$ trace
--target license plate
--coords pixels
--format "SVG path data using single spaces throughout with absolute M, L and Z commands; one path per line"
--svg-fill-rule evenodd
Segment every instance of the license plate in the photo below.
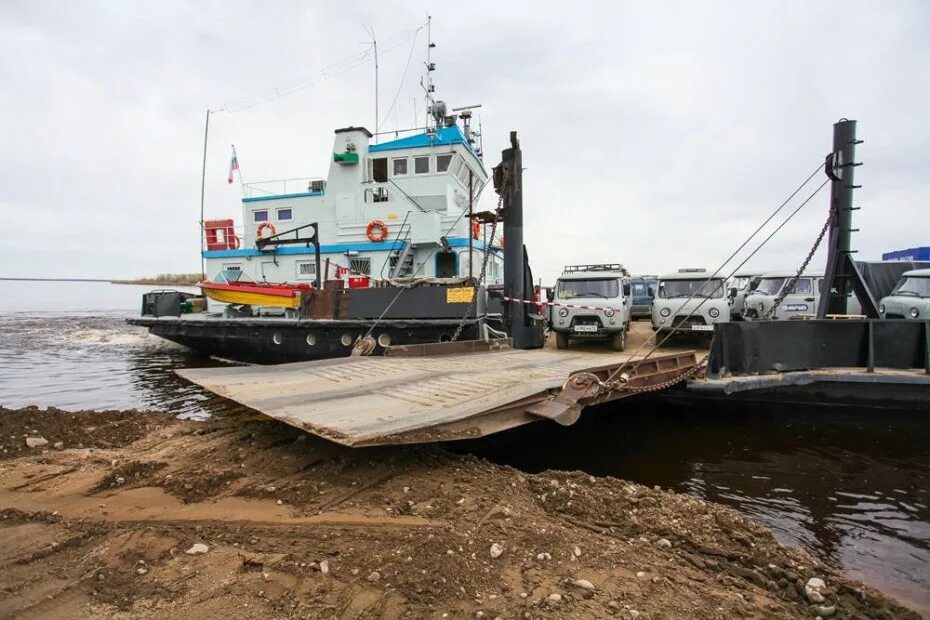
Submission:
M 572 328 L 576 332 L 595 333 L 599 330 L 597 325 L 576 325 Z
M 691 327 L 692 331 L 713 331 L 714 328 L 713 325 L 692 325 Z

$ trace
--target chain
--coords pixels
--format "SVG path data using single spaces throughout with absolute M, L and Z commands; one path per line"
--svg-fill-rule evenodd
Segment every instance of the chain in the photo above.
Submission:
M 782 288 L 781 292 L 776 298 L 772 306 L 761 318 L 764 319 L 769 319 L 778 307 L 793 288 L 795 284 L 807 268 L 834 219 L 834 212 L 831 207 L 830 213 L 812 247 L 794 276 L 789 279 Z
M 503 197 L 499 197 L 498 205 L 494 220 L 492 224 L 490 236 L 488 243 L 484 249 L 484 257 L 479 276 L 475 284 L 475 293 L 472 301 L 462 318 L 451 339 L 451 342 L 456 342 L 460 336 L 468 319 L 469 312 L 476 303 L 477 299 L 478 288 L 484 279 L 489 258 L 491 255 L 488 245 L 493 242 L 497 226 L 499 220 Z

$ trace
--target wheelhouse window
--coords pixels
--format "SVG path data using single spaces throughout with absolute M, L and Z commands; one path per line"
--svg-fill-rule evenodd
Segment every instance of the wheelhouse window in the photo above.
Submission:
M 349 268 L 351 272 L 357 274 L 370 275 L 371 271 L 371 261 L 370 257 L 351 257 L 349 260 Z
M 268 210 L 257 210 L 253 212 L 253 222 L 264 222 L 268 221 Z
M 574 279 L 572 280 L 560 280 L 557 285 L 556 296 L 560 299 L 589 298 L 593 297 L 609 299 L 610 298 L 616 298 L 619 294 L 619 283 L 617 279 Z
M 454 154 L 443 154 L 441 155 L 437 155 L 436 159 L 437 169 L 437 173 L 443 173 L 448 170 L 452 160 Z
M 659 290 L 659 296 L 666 299 L 677 298 L 689 298 L 693 297 L 702 298 L 716 298 L 724 296 L 724 282 L 721 278 L 708 281 L 704 278 L 700 279 L 667 280 L 660 283 Z
M 277 220 L 282 221 L 289 221 L 293 219 L 293 213 L 291 208 L 281 208 L 276 211 Z
M 414 157 L 414 170 L 415 174 L 425 174 L 429 173 L 429 156 L 425 156 L 421 157 Z
M 395 176 L 408 175 L 408 162 L 407 158 L 398 158 L 393 160 L 393 175 Z
M 297 279 L 314 279 L 316 276 L 316 265 L 315 261 L 297 261 L 297 273 L 296 275 Z

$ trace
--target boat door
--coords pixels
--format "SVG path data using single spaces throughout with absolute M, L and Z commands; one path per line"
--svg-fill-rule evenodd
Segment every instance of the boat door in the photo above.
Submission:
M 276 278 L 277 271 L 276 270 L 276 265 L 274 261 L 262 261 L 260 265 L 260 275 L 263 282 L 274 282 L 278 281 Z
M 436 270 L 435 275 L 439 278 L 451 278 L 457 276 L 457 254 L 454 252 L 438 252 L 436 256 L 436 262 L 435 266 Z
M 813 278 L 806 276 L 798 278 L 791 290 L 784 298 L 780 306 L 777 310 L 777 318 L 781 320 L 787 320 L 795 316 L 808 315 L 816 313 L 816 296 Z

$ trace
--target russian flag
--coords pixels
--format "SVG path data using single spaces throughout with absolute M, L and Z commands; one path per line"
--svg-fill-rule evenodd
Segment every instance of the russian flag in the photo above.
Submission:
M 231 158 L 229 173 L 228 178 L 228 183 L 231 184 L 234 182 L 234 172 L 238 172 L 239 168 L 238 160 L 234 148 L 233 150 Z

